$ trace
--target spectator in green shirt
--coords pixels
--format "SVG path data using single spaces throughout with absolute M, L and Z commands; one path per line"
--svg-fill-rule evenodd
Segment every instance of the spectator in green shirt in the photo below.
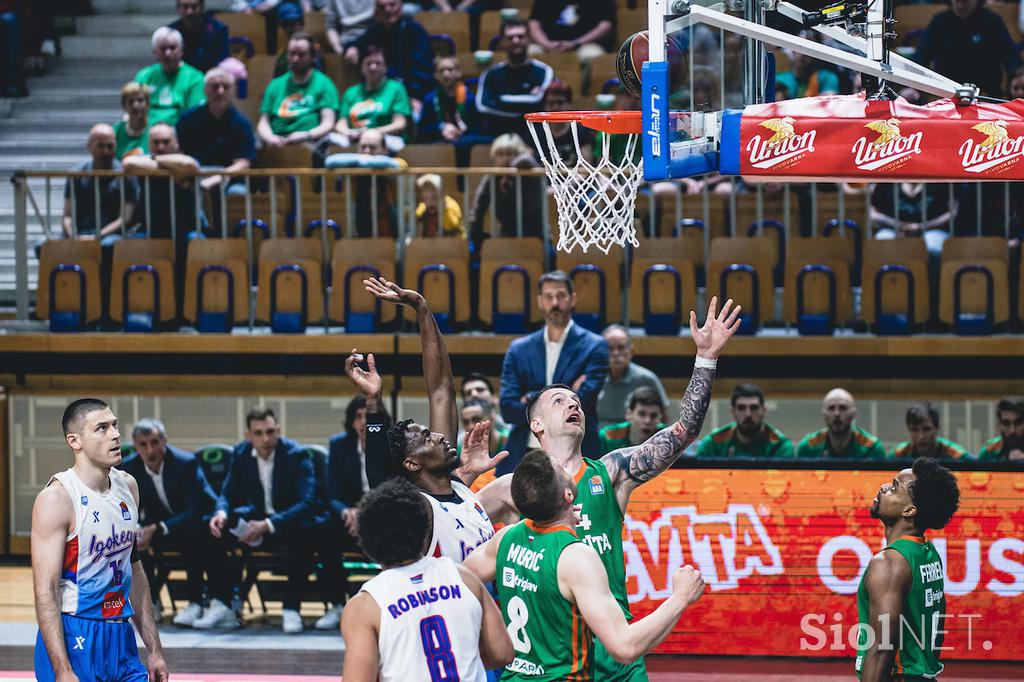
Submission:
M 906 415 L 906 423 L 911 440 L 899 443 L 889 454 L 889 458 L 910 459 L 921 457 L 930 457 L 938 459 L 963 459 L 969 457 L 967 450 L 958 444 L 938 435 L 940 420 L 938 411 L 931 402 L 923 401 L 912 404 L 908 409 Z
M 979 453 L 977 459 L 981 461 L 1004 461 L 1008 460 L 1019 461 L 1024 460 L 1024 396 L 1009 396 L 1001 399 L 997 405 L 998 426 L 1000 434 L 987 442 Z
M 494 404 L 484 399 L 477 398 L 468 400 L 464 403 L 460 414 L 463 432 L 460 436 L 457 443 L 458 452 L 461 454 L 464 436 L 472 431 L 473 427 L 483 421 L 487 420 L 491 422 L 488 451 L 495 454 L 505 450 L 509 431 L 508 427 L 495 420 L 496 412 Z
M 822 413 L 826 425 L 825 429 L 805 435 L 797 447 L 796 454 L 797 458 L 832 458 L 880 460 L 885 458 L 885 451 L 880 439 L 857 426 L 855 422 L 857 413 L 854 397 L 846 390 L 836 387 L 825 396 Z
M 730 399 L 733 422 L 714 430 L 710 434 L 700 441 L 697 447 L 697 457 L 750 457 L 767 458 L 780 457 L 791 458 L 794 453 L 792 441 L 780 431 L 765 421 L 767 411 L 763 392 L 759 386 L 747 382 L 735 385 Z
M 339 104 L 338 91 L 331 79 L 313 68 L 315 53 L 315 41 L 309 33 L 297 32 L 290 37 L 288 45 L 289 72 L 272 80 L 267 88 L 260 109 L 261 114 L 257 128 L 258 134 L 266 145 L 275 147 L 319 141 L 333 129 Z
M 149 90 L 144 84 L 133 81 L 124 85 L 121 92 L 121 104 L 125 115 L 114 126 L 116 145 L 116 157 L 121 160 L 130 155 L 141 154 L 145 155 L 149 153 L 148 146 L 148 141 L 150 98 Z
M 148 87 L 150 94 L 149 124 L 164 123 L 174 126 L 182 112 L 204 103 L 203 84 L 203 73 L 183 61 L 183 37 L 177 30 L 165 26 L 157 29 L 152 35 L 152 45 L 157 62 L 138 71 L 133 80 Z
M 625 421 L 606 426 L 598 431 L 602 456 L 614 450 L 643 443 L 660 430 L 666 428 L 664 422 L 665 406 L 658 391 L 650 386 L 641 386 L 631 393 L 626 404 Z
M 398 152 L 404 145 L 404 140 L 412 113 L 409 97 L 405 87 L 402 83 L 387 76 L 387 66 L 383 49 L 372 45 L 364 50 L 360 64 L 363 82 L 350 87 L 343 93 L 336 131 L 350 144 L 356 142 L 364 129 L 373 128 L 385 136 L 386 145 L 391 152 Z

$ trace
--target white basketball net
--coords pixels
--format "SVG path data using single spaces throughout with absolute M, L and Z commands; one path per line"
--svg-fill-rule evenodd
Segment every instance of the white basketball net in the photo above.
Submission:
M 617 162 L 611 158 L 611 134 L 603 133 L 600 158 L 594 164 L 586 160 L 580 146 L 577 121 L 570 121 L 577 161 L 570 167 L 559 154 L 548 121 L 528 121 L 529 127 L 555 196 L 559 229 L 557 249 L 568 253 L 579 245 L 585 253 L 590 246 L 595 246 L 607 255 L 613 245 L 624 247 L 627 243 L 638 247 L 634 222 L 634 209 L 637 190 L 643 179 L 641 160 L 633 160 L 639 138 L 639 134 L 628 134 L 622 159 Z

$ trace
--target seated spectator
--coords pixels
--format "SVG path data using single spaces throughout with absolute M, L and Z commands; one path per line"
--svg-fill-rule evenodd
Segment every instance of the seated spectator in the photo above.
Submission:
M 458 202 L 448 195 L 442 195 L 442 184 L 441 177 L 436 174 L 426 174 L 417 178 L 416 183 L 418 204 L 415 211 L 416 225 L 416 234 L 420 237 L 451 236 L 466 238 L 466 232 L 462 218 L 462 212 Z M 443 196 L 444 212 L 443 221 L 439 219 L 440 204 Z
M 181 113 L 202 103 L 203 73 L 183 61 L 183 37 L 177 30 L 167 27 L 160 27 L 153 33 L 152 43 L 157 62 L 140 70 L 133 80 L 149 87 L 150 96 L 150 107 L 149 124 L 167 123 L 171 126 L 175 125 Z
M 365 32 L 373 19 L 376 8 L 376 0 L 327 0 L 324 7 L 327 40 L 335 54 L 344 54 L 345 50 L 359 39 Z
M 246 439 L 235 447 L 231 467 L 209 524 L 211 536 L 221 542 L 213 560 L 227 562 L 227 553 L 243 544 L 262 549 L 281 552 L 288 557 L 288 578 L 282 613 L 284 633 L 300 633 L 304 627 L 299 611 L 301 600 L 306 590 L 311 563 L 313 519 L 316 505 L 314 473 L 310 458 L 295 442 L 284 438 L 273 410 L 266 407 L 254 407 L 246 415 Z M 192 624 L 197 630 L 237 626 L 238 618 L 230 606 L 232 595 L 239 587 L 240 576 L 233 571 L 210 586 L 211 603 L 205 613 Z M 234 534 L 240 522 L 242 527 L 240 536 Z
M 889 458 L 902 459 L 914 459 L 920 457 L 930 457 L 938 459 L 963 459 L 969 457 L 967 450 L 958 444 L 938 435 L 940 424 L 939 412 L 930 401 L 924 401 L 911 404 L 906 413 L 906 425 L 911 439 L 900 443 L 889 453 Z
M 936 14 L 926 28 L 916 51 L 915 61 L 961 83 L 973 83 L 979 87 L 983 95 L 1002 98 L 1004 78 L 1012 75 L 1021 65 L 1021 59 L 1002 17 L 983 6 L 979 0 L 950 0 L 950 9 Z
M 464 402 L 460 415 L 461 421 L 461 429 L 457 443 L 457 448 L 460 454 L 462 449 L 464 436 L 472 430 L 474 426 L 486 420 L 491 422 L 488 451 L 490 453 L 496 453 L 505 450 L 510 429 L 500 422 L 496 405 L 491 401 L 480 398 L 474 398 Z
M 296 33 L 306 32 L 303 8 L 299 4 L 290 2 L 279 6 L 277 14 L 281 33 L 289 39 Z M 286 39 L 285 46 L 278 54 L 273 74 L 275 78 L 284 74 L 289 70 L 289 58 Z M 314 49 L 314 55 L 313 68 L 319 71 L 324 72 L 324 64 L 318 49 Z
M 498 236 L 517 236 L 521 227 L 522 236 L 543 237 L 544 204 L 543 187 L 539 177 L 518 177 L 514 175 L 484 176 L 477 188 L 470 219 L 471 236 L 478 247 L 483 238 L 483 223 L 493 200 L 498 226 L 492 226 L 492 231 L 497 228 Z M 538 168 L 537 163 L 530 149 L 519 135 L 505 134 L 495 139 L 491 146 L 490 155 L 495 166 L 519 169 Z M 521 183 L 521 190 L 517 195 L 516 182 Z M 517 196 L 521 199 L 521 203 L 517 202 Z
M 782 432 L 765 421 L 767 411 L 763 392 L 758 385 L 742 383 L 734 387 L 730 400 L 733 422 L 714 430 L 697 444 L 696 455 L 702 457 L 724 457 L 791 458 L 794 454 L 793 443 Z
M 997 415 L 999 435 L 987 441 L 976 458 L 981 461 L 1024 461 L 1024 396 L 1009 396 L 1001 399 L 997 405 Z
M 480 77 L 477 94 L 477 108 L 485 117 L 484 131 L 490 134 L 516 133 L 524 138 L 529 135 L 522 114 L 539 111 L 544 94 L 554 76 L 552 68 L 546 64 L 527 57 L 530 40 L 526 22 L 518 19 L 504 21 L 501 34 L 507 50 L 507 60 L 485 70 Z
M 871 196 L 870 218 L 876 239 L 891 239 L 899 237 L 923 237 L 928 251 L 936 262 L 941 254 L 943 244 L 949 235 L 948 229 L 951 218 L 955 216 L 958 208 L 956 199 L 950 199 L 948 186 L 931 183 L 879 183 L 874 186 Z
M 548 126 L 559 157 L 570 168 L 574 167 L 579 160 L 576 152 L 578 138 L 578 147 L 586 160 L 590 161 L 592 157 L 592 147 L 595 137 L 595 131 L 581 125 L 577 127 L 575 136 L 570 123 L 552 123 Z M 546 112 L 560 112 L 573 110 L 572 102 L 573 98 L 572 88 L 562 80 L 556 77 L 551 82 L 544 93 L 541 109 Z M 543 152 L 547 151 L 546 140 L 543 135 L 539 135 L 545 144 Z
M 844 389 L 836 388 L 829 392 L 824 398 L 822 414 L 827 428 L 804 435 L 796 450 L 796 458 L 834 458 L 868 460 L 879 460 L 885 458 L 885 449 L 880 439 L 859 427 L 855 422 L 857 411 L 853 396 Z
M 473 144 L 482 142 L 479 125 L 479 114 L 477 110 L 475 95 L 463 81 L 463 76 L 457 58 L 449 56 L 435 58 L 434 76 L 437 86 L 424 97 L 422 117 L 418 125 L 419 141 L 425 143 L 444 142 L 457 143 L 464 140 Z
M 839 94 L 840 90 L 839 78 L 835 72 L 825 67 L 823 63 L 813 58 L 803 54 L 794 52 L 790 58 L 790 70 L 776 75 L 776 83 L 785 88 L 787 98 L 793 98 L 812 97 Z
M 132 81 L 123 86 L 121 93 L 121 103 L 124 116 L 114 126 L 116 145 L 116 157 L 121 160 L 128 156 L 137 154 L 148 155 L 148 141 L 150 96 L 147 87 L 139 83 Z
M 347 88 L 342 97 L 336 129 L 342 139 L 334 142 L 355 143 L 366 129 L 374 129 L 385 136 L 385 143 L 390 152 L 399 152 L 403 146 L 412 113 L 406 88 L 402 83 L 388 77 L 384 53 L 380 47 L 371 45 L 366 48 L 360 64 L 362 82 Z
M 135 452 L 123 460 L 119 468 L 131 474 L 139 485 L 139 529 L 136 544 L 149 582 L 156 621 L 160 620 L 160 592 L 163 586 L 155 570 L 161 553 L 167 550 L 182 553 L 186 568 L 186 594 L 189 604 L 174 616 L 173 624 L 188 627 L 202 614 L 205 560 L 207 555 L 207 543 L 196 541 L 203 537 L 203 516 L 212 510 L 216 496 L 194 454 L 168 445 L 165 427 L 158 419 L 146 418 L 138 421 L 132 429 L 131 436 Z M 147 552 L 151 547 L 155 553 Z
M 372 174 L 367 174 L 354 177 L 356 233 L 358 237 L 377 236 L 397 236 L 397 191 L 393 178 Z M 326 159 L 326 168 L 350 168 L 354 167 L 371 169 L 394 168 L 406 168 L 407 164 L 404 160 L 390 156 L 385 146 L 384 137 L 377 129 L 368 129 L 363 131 L 358 144 L 359 153 L 335 153 Z M 375 186 L 377 202 L 375 207 L 373 200 Z
M 494 414 L 492 420 L 493 426 L 503 429 L 507 429 L 502 419 L 499 409 L 500 405 L 491 380 L 483 374 L 473 372 L 464 376 L 462 380 L 461 393 L 464 403 L 476 399 L 480 399 L 491 403 L 494 407 Z M 460 440 L 465 433 L 460 433 Z
M 601 456 L 618 449 L 641 444 L 662 429 L 667 428 L 664 423 L 665 407 L 657 390 L 649 386 L 640 386 L 629 395 L 625 411 L 625 421 L 610 424 L 600 429 L 599 435 Z
M 0 60 L 0 98 L 19 98 L 28 96 L 23 67 L 23 36 L 26 31 L 27 7 L 24 0 L 0 0 L 0 43 L 4 46 Z
M 178 123 L 177 132 L 181 149 L 186 154 L 196 159 L 204 169 L 221 168 L 228 174 L 249 169 L 256 155 L 254 134 L 250 122 L 234 105 L 235 79 L 231 74 L 221 68 L 213 68 L 204 76 L 204 91 L 206 103 L 184 113 Z M 203 190 L 214 191 L 224 180 L 222 175 L 204 177 L 199 183 Z M 235 190 L 227 193 L 245 193 L 244 179 L 239 177 L 227 181 Z M 213 196 L 219 200 L 219 192 Z M 219 210 L 214 210 L 214 214 L 219 214 Z
M 583 2 L 576 0 L 534 0 L 529 20 L 529 31 L 532 42 L 530 54 L 557 53 L 576 51 L 581 64 L 588 65 L 593 58 L 614 50 L 616 12 L 614 0 L 590 0 Z
M 413 111 L 418 115 L 423 99 L 433 86 L 432 68 L 433 54 L 428 34 L 424 28 L 411 17 L 403 14 L 401 0 L 377 0 L 377 12 L 366 31 L 345 50 L 345 58 L 355 66 L 369 45 L 376 45 L 383 48 L 389 76 L 403 83 L 412 101 Z
M 274 147 L 318 141 L 333 129 L 339 104 L 338 91 L 331 79 L 322 73 L 313 69 L 313 62 L 316 51 L 314 38 L 307 33 L 295 33 L 288 42 L 289 72 L 272 80 L 267 88 L 260 109 L 261 115 L 257 128 L 260 137 L 266 145 Z
M 227 27 L 205 11 L 205 0 L 177 0 L 177 10 L 180 18 L 169 25 L 173 29 L 179 31 L 183 38 L 183 61 L 204 73 L 213 68 L 229 56 L 228 49 L 229 36 Z
M 634 356 L 634 347 L 628 330 L 621 325 L 613 324 L 604 329 L 602 335 L 608 344 L 609 360 L 609 369 L 607 377 L 597 399 L 597 409 L 598 425 L 602 428 L 622 421 L 628 400 L 637 388 L 648 386 L 656 391 L 662 404 L 667 405 L 669 401 L 660 379 L 652 371 L 632 361 Z

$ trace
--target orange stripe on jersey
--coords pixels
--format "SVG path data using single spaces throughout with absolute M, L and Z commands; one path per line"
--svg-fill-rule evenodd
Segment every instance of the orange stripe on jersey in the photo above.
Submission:
M 904 675 L 904 669 L 902 663 L 900 659 L 900 652 L 901 651 L 897 650 L 894 661 L 894 665 L 896 674 L 900 675 Z
M 582 461 L 577 472 L 573 476 L 574 482 L 578 484 L 582 478 L 586 471 L 587 466 L 585 461 Z
M 922 536 L 911 536 L 905 535 L 900 537 L 896 539 L 902 540 L 906 540 L 914 542 L 919 544 L 923 544 L 926 542 L 926 538 Z
M 570 533 L 574 536 L 577 535 L 574 529 L 564 525 L 560 525 L 547 527 L 538 527 L 532 520 L 528 519 L 525 522 L 526 527 L 535 533 L 542 534 L 560 531 L 565 531 Z

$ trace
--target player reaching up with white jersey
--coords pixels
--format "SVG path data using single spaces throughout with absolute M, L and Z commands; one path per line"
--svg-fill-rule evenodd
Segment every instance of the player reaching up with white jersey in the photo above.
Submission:
M 360 502 L 357 520 L 362 548 L 384 571 L 366 583 L 344 610 L 340 629 L 346 644 L 343 678 L 346 682 L 370 682 L 445 681 L 484 682 L 487 669 L 505 666 L 514 659 L 512 643 L 494 601 L 471 571 L 445 557 L 437 558 L 424 555 L 431 533 L 431 507 L 418 489 L 405 479 L 393 478 L 367 493 Z

